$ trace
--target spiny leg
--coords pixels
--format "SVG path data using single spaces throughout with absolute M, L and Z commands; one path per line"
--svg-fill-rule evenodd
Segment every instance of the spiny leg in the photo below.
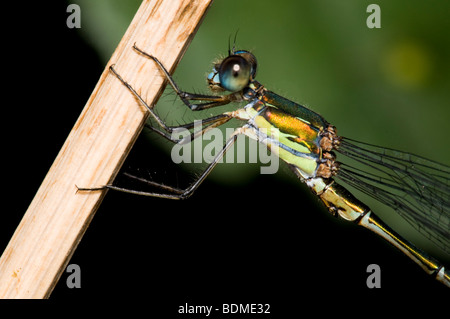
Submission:
M 237 134 L 239 134 L 238 129 L 227 141 L 220 152 L 215 156 L 213 160 L 197 179 L 188 187 L 185 189 L 181 189 L 149 181 L 129 174 L 127 176 L 148 184 L 152 186 L 167 190 L 173 194 L 140 191 L 129 189 L 112 185 L 106 185 L 94 188 L 82 188 L 77 186 L 78 191 L 92 191 L 110 189 L 118 191 L 137 195 L 170 199 L 185 199 L 191 196 L 193 193 L 211 172 L 224 156 L 225 154 L 235 142 L 237 138 Z
M 173 139 L 170 134 L 174 132 L 178 129 L 184 128 L 189 129 L 193 128 L 197 122 L 194 122 L 178 126 L 168 126 L 154 111 L 136 91 L 135 89 L 118 74 L 114 68 L 114 65 L 111 65 L 110 68 L 111 72 L 120 80 L 139 101 L 149 112 L 150 114 L 164 131 L 162 131 L 148 125 L 145 126 L 147 127 L 173 142 L 179 143 L 180 142 L 186 143 L 200 136 L 210 129 L 221 125 L 231 119 L 231 116 L 226 114 L 222 114 L 205 119 L 202 120 L 202 125 L 208 125 L 198 133 L 195 132 L 191 134 L 190 139 L 188 135 L 188 137 L 181 139 Z
M 137 52 L 154 61 L 160 69 L 164 74 L 167 80 L 176 93 L 180 98 L 184 104 L 194 111 L 202 110 L 227 104 L 231 102 L 240 101 L 242 100 L 242 96 L 239 92 L 221 96 L 222 95 L 209 95 L 195 94 L 181 91 L 177 85 L 174 81 L 172 77 L 162 63 L 155 57 L 151 55 L 140 49 L 134 43 L 133 48 Z M 190 103 L 191 100 L 200 101 L 209 101 L 205 103 L 195 104 Z
M 201 130 L 192 132 L 191 134 L 182 138 L 175 138 L 167 132 L 162 131 L 157 129 L 149 124 L 145 124 L 145 127 L 157 133 L 172 142 L 182 145 L 189 143 L 195 139 L 201 136 L 208 131 L 214 128 L 222 125 L 230 120 L 232 116 L 225 114 L 219 114 L 219 115 L 204 119 L 200 121 L 186 124 L 178 126 L 173 126 L 169 127 L 171 133 L 175 133 L 184 129 L 188 130 L 197 127 L 195 125 L 204 126 Z M 201 121 L 200 125 L 197 123 Z
M 159 126 L 163 128 L 166 132 L 171 132 L 170 127 L 167 126 L 164 122 L 153 110 L 135 90 L 134 88 L 119 75 L 114 68 L 114 64 L 109 67 L 109 68 L 112 73 L 121 81 L 124 86 L 128 88 L 128 89 L 139 101 L 148 111 L 153 118 L 155 119 Z
M 146 125 L 147 127 L 173 142 L 178 143 L 182 141 L 185 143 L 202 135 L 208 130 L 221 125 L 231 119 L 231 116 L 223 114 L 202 120 L 202 126 L 205 125 L 207 126 L 198 133 L 195 132 L 191 134 L 190 138 L 188 137 L 181 139 L 174 139 L 169 135 L 178 129 L 185 128 L 190 129 L 197 123 L 195 122 L 178 126 L 168 126 L 154 111 L 137 92 L 134 88 L 119 75 L 112 64 L 110 67 L 111 72 L 120 80 L 148 111 L 158 124 L 165 132 Z M 166 78 L 176 93 L 184 103 L 192 110 L 202 110 L 208 108 L 224 105 L 236 101 L 242 100 L 242 97 L 240 93 L 234 93 L 222 96 L 193 94 L 181 91 L 178 87 L 165 67 L 157 58 L 141 50 L 134 43 L 133 47 L 137 52 L 153 60 L 164 74 Z M 191 104 L 188 100 L 210 101 L 206 103 L 196 104 Z

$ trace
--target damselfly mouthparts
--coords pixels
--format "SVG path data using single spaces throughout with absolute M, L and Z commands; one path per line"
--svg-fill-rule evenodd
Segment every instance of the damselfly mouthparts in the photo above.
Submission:
M 93 188 L 79 188 L 79 190 L 95 190 L 112 189 L 133 194 L 173 199 L 185 199 L 193 193 L 236 141 L 238 135 L 244 135 L 263 144 L 285 162 L 298 178 L 308 186 L 333 215 L 352 221 L 372 231 L 392 244 L 418 264 L 429 274 L 450 288 L 450 273 L 442 264 L 400 236 L 375 215 L 368 206 L 356 198 L 336 181 L 341 181 L 364 192 L 392 208 L 420 232 L 424 234 L 445 251 L 450 253 L 450 167 L 409 153 L 380 147 L 338 136 L 335 127 L 331 125 L 320 115 L 267 89 L 255 80 L 257 65 L 256 57 L 250 51 L 230 49 L 228 56 L 214 66 L 207 79 L 210 87 L 214 92 L 232 92 L 224 95 L 209 95 L 193 94 L 181 91 L 161 62 L 155 57 L 133 46 L 136 52 L 147 57 L 156 63 L 180 99 L 193 111 L 202 110 L 235 102 L 245 102 L 246 106 L 202 120 L 201 128 L 182 138 L 174 138 L 172 133 L 182 129 L 194 129 L 194 122 L 178 126 L 168 126 L 130 85 L 111 66 L 110 70 L 136 97 L 145 107 L 159 126 L 149 128 L 174 143 L 181 144 L 187 143 L 234 118 L 242 121 L 243 125 L 237 128 L 202 174 L 186 190 L 163 185 L 134 176 L 130 176 L 166 191 L 160 193 L 126 189 L 111 184 Z M 334 151 L 364 165 L 365 169 L 357 168 L 336 160 Z

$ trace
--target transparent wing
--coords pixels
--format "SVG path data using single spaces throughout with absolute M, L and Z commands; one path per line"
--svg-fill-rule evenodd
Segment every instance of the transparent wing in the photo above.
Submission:
M 337 151 L 355 161 L 356 166 L 342 163 L 336 177 L 341 180 L 381 202 L 391 207 L 417 230 L 426 236 L 446 252 L 450 254 L 450 167 L 413 154 L 376 146 L 347 138 L 343 138 Z

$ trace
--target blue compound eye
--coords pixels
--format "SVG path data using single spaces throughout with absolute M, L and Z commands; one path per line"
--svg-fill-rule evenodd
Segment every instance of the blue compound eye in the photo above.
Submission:
M 236 92 L 241 90 L 245 88 L 248 84 L 250 80 L 251 72 L 251 66 L 249 62 L 241 56 L 235 55 L 231 55 L 223 60 L 220 66 L 219 73 L 219 77 L 221 86 L 225 89 L 232 92 Z

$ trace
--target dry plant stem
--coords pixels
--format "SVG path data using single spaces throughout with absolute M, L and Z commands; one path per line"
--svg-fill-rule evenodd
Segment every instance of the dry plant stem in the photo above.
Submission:
M 141 130 L 147 117 L 147 111 L 109 71 L 109 64 L 115 64 L 115 69 L 138 90 L 150 105 L 154 104 L 161 93 L 164 79 L 156 65 L 132 49 L 134 42 L 142 49 L 158 57 L 172 71 L 185 51 L 212 0 L 154 0 L 143 2 L 100 78 L 91 96 L 11 239 L 0 260 L 0 298 L 47 298 L 51 293 L 88 226 L 106 191 L 90 192 L 77 192 L 76 186 L 91 187 L 108 184 L 112 182 Z

